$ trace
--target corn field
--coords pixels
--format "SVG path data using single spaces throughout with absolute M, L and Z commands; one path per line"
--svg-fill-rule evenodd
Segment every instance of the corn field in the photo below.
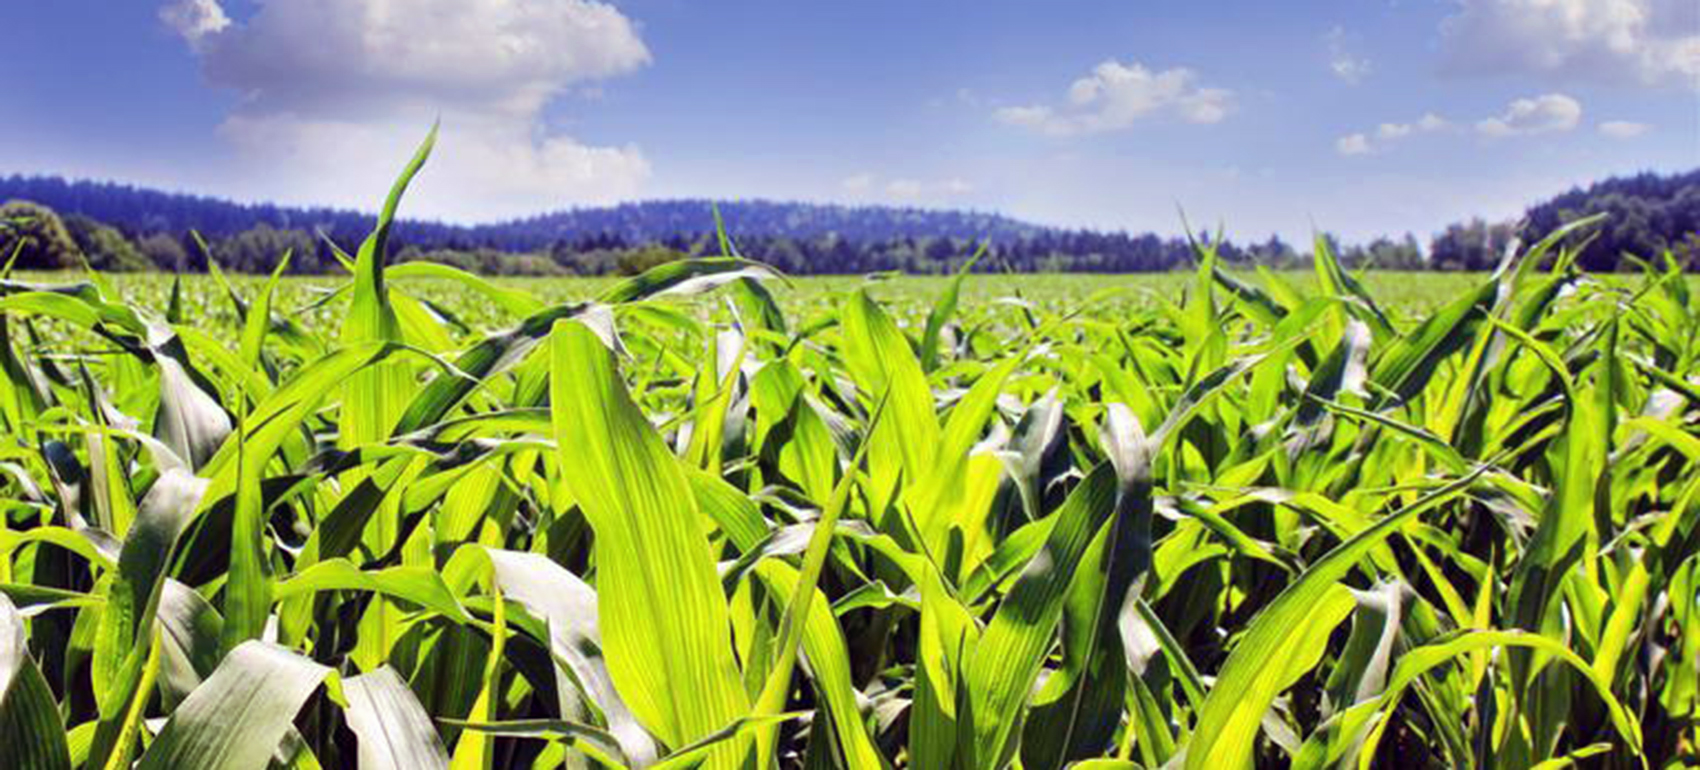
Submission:
M 1508 253 L 1499 270 L 1418 314 L 1380 304 L 1321 247 L 1312 287 L 1221 271 L 1206 239 L 1185 290 L 1138 311 L 1089 295 L 1062 306 L 966 300 L 952 281 L 918 313 L 880 302 L 881 283 L 854 284 L 790 313 L 775 298 L 787 282 L 721 238 L 722 257 L 675 262 L 605 287 L 594 301 L 557 303 L 444 266 L 385 264 L 389 224 L 429 140 L 391 192 L 376 231 L 345 261 L 352 278 L 316 301 L 337 326 L 304 328 L 275 299 L 279 278 L 228 290 L 229 334 L 199 323 L 176 290 L 162 303 L 128 303 L 104 277 L 0 283 L 0 486 L 0 766 L 7 768 L 962 768 L 1672 768 L 1700 762 L 1700 319 L 1679 266 L 1656 258 L 1634 280 L 1594 280 L 1571 263 L 1588 221 Z M 489 325 L 463 325 L 408 292 L 415 278 L 450 282 Z

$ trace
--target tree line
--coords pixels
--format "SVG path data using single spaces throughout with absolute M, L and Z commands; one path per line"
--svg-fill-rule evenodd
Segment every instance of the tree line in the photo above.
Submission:
M 208 254 L 226 271 L 267 273 L 287 251 L 292 272 L 308 274 L 339 270 L 332 243 L 351 249 L 372 227 L 372 216 L 343 210 L 245 204 L 113 184 L 15 176 L 0 179 L 0 253 L 20 269 L 63 269 L 89 265 L 102 270 L 205 271 Z M 1184 237 L 1043 227 L 983 212 L 739 201 L 717 206 L 741 253 L 794 274 L 849 274 L 886 271 L 937 273 L 955 271 L 984 243 L 988 252 L 981 269 L 1021 272 L 1158 272 L 1192 265 L 1193 247 Z M 1320 237 L 1349 265 L 1414 270 L 1490 270 L 1515 239 L 1534 240 L 1579 217 L 1606 214 L 1579 256 L 1582 266 L 1597 272 L 1628 268 L 1635 258 L 1660 258 L 1666 251 L 1687 262 L 1700 248 L 1700 170 L 1671 175 L 1647 173 L 1601 181 L 1534 205 L 1516 222 L 1458 222 L 1421 242 L 1413 233 L 1345 245 L 1329 234 Z M 719 254 L 714 205 L 707 200 L 675 200 L 566 211 L 495 224 L 465 226 L 406 220 L 393 230 L 398 260 L 440 261 L 485 274 L 554 275 L 628 273 L 683 255 Z M 1282 268 L 1308 264 L 1310 252 L 1273 236 L 1260 242 L 1217 242 L 1218 254 L 1227 263 Z

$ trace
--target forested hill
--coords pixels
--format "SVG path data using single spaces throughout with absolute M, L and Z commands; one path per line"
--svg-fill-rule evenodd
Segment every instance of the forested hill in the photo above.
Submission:
M 1565 192 L 1528 209 L 1524 217 L 1530 232 L 1545 233 L 1579 217 L 1604 214 L 1605 218 L 1600 234 L 1582 255 L 1581 265 L 1588 270 L 1610 270 L 1616 268 L 1623 253 L 1655 259 L 1667 248 L 1692 258 L 1700 253 L 1700 168 L 1686 173 L 1667 175 L 1648 173 L 1611 178 Z M 1700 265 L 1691 264 L 1691 269 L 1700 269 Z
M 70 267 L 86 261 L 105 269 L 205 270 L 205 260 L 189 231 L 204 235 L 221 266 L 244 272 L 267 272 L 285 250 L 293 252 L 292 272 L 320 272 L 338 269 L 323 237 L 351 248 L 372 228 L 373 216 L 346 210 L 241 203 L 104 182 L 69 181 L 55 177 L 0 176 L 0 248 L 27 234 L 17 265 L 26 268 Z M 721 202 L 720 212 L 743 253 L 793 273 L 940 272 L 956 269 L 981 241 L 992 245 L 984 270 L 1137 272 L 1175 269 L 1192 263 L 1189 244 L 1181 237 L 1049 228 L 990 213 L 874 206 L 859 207 L 764 201 Z M 665 200 L 563 211 L 474 227 L 422 221 L 399 222 L 392 236 L 397 258 L 440 261 L 487 273 L 600 273 L 629 271 L 684 254 L 717 253 L 711 203 L 706 200 Z M 1627 266 L 1622 254 L 1656 258 L 1668 249 L 1686 260 L 1700 248 L 1700 170 L 1671 175 L 1645 174 L 1615 178 L 1561 194 L 1526 210 L 1521 235 L 1532 240 L 1577 217 L 1604 212 L 1609 216 L 1581 258 L 1584 266 L 1597 271 Z M 1421 241 L 1412 234 L 1333 246 L 1346 263 L 1412 269 L 1490 269 L 1519 228 L 1516 223 L 1475 220 L 1453 224 Z M 1287 266 L 1307 261 L 1308 244 L 1294 247 L 1274 237 L 1253 243 L 1220 243 L 1219 252 L 1227 262 Z
M 279 230 L 321 231 L 340 242 L 369 231 L 376 217 L 366 213 L 322 207 L 293 207 L 268 204 L 245 204 L 217 198 L 156 190 L 109 182 L 72 180 L 51 176 L 13 176 L 0 177 L 0 201 L 21 200 L 43 205 L 63 215 L 79 215 L 111 225 L 131 236 L 144 236 L 158 233 L 179 234 L 193 229 L 212 239 L 226 238 L 262 225 Z M 460 243 L 468 238 L 465 228 L 426 222 L 407 222 L 402 228 L 421 243 Z
M 216 198 L 167 192 L 107 182 L 70 181 L 57 177 L 0 176 L 0 200 L 26 200 L 44 205 L 62 214 L 80 214 L 135 235 L 193 230 L 214 238 L 230 237 L 262 223 L 276 229 L 320 230 L 338 241 L 357 240 L 371 229 L 375 218 L 370 214 L 340 209 L 238 203 Z M 412 219 L 396 226 L 398 240 L 424 249 L 485 247 L 514 252 L 543 250 L 561 241 L 619 242 L 625 244 L 655 243 L 714 233 L 713 203 L 705 198 L 635 202 L 606 207 L 569 209 L 516 220 L 467 227 Z M 879 206 L 850 206 L 754 200 L 719 202 L 722 217 L 737 234 L 764 237 L 809 238 L 832 235 L 851 241 L 879 241 L 897 238 L 930 238 L 1016 240 L 1054 230 L 999 215 L 965 211 Z
M 853 206 L 750 200 L 718 203 L 721 215 L 735 234 L 808 239 L 832 234 L 852 241 L 880 241 L 901 238 L 968 238 L 1006 241 L 1032 237 L 1058 229 L 1035 225 L 1000 215 L 968 211 L 882 206 Z M 628 242 L 660 242 L 681 234 L 705 234 L 713 231 L 713 203 L 705 198 L 628 203 L 609 207 L 566 210 L 530 218 L 472 228 L 482 237 L 513 240 L 516 246 L 527 249 L 596 232 Z

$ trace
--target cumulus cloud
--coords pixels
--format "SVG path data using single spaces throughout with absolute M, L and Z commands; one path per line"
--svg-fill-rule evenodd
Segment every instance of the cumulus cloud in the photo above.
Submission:
M 1552 93 L 1512 100 L 1501 114 L 1461 125 L 1431 112 L 1410 123 L 1382 123 L 1372 131 L 1348 134 L 1335 141 L 1336 152 L 1343 156 L 1363 156 L 1382 152 L 1416 135 L 1445 133 L 1461 134 L 1472 128 L 1476 134 L 1489 139 L 1573 131 L 1580 124 L 1583 108 L 1579 101 L 1565 94 Z M 1607 129 L 1603 123 L 1600 132 L 1615 137 L 1614 131 L 1634 135 L 1636 123 Z
M 1522 98 L 1512 101 L 1503 115 L 1479 121 L 1475 126 L 1478 133 L 1491 138 L 1568 131 L 1573 129 L 1579 124 L 1582 113 L 1582 105 L 1575 99 L 1563 94 L 1553 93 L 1530 98 Z
M 1324 41 L 1327 49 L 1329 68 L 1336 78 L 1350 85 L 1356 85 L 1371 73 L 1372 65 L 1368 58 L 1353 52 L 1350 37 L 1343 27 L 1337 26 L 1324 35 Z
M 1430 112 L 1413 121 L 1406 123 L 1382 123 L 1371 132 L 1358 132 L 1341 137 L 1335 142 L 1336 151 L 1343 156 L 1367 155 L 1384 150 L 1391 144 L 1415 135 L 1451 131 L 1454 127 L 1451 122 L 1434 113 Z
M 651 56 L 632 22 L 611 5 L 593 0 L 260 0 L 251 17 L 232 20 L 217 0 L 173 0 L 160 14 L 197 52 L 207 80 L 242 95 L 220 130 L 254 172 L 280 188 L 266 195 L 370 208 L 433 119 L 441 117 L 443 134 L 417 195 L 409 195 L 410 213 L 459 219 L 484 219 L 524 214 L 568 203 L 602 202 L 632 195 L 649 175 L 649 164 L 637 147 L 594 146 L 546 128 L 541 115 L 552 99 L 647 65 Z
M 920 198 L 924 192 L 924 183 L 919 180 L 909 179 L 896 179 L 887 184 L 885 190 L 890 197 L 903 200 L 915 200 Z
M 431 180 L 410 188 L 405 209 L 410 215 L 481 221 L 524 215 L 567 204 L 609 203 L 638 196 L 652 169 L 636 146 L 590 146 L 565 135 L 539 136 L 527 123 L 457 114 L 444 117 L 443 134 L 421 178 Z M 298 201 L 370 208 L 378 200 L 429 126 L 414 119 L 348 120 L 280 115 L 238 114 L 228 117 L 218 133 L 238 151 L 240 171 L 252 178 L 263 175 L 268 183 Z
M 875 180 L 873 175 L 869 173 L 858 173 L 842 180 L 841 185 L 845 192 L 855 195 L 864 194 L 872 189 Z
M 956 196 L 969 194 L 973 192 L 975 188 L 972 184 L 964 180 L 956 178 L 947 179 L 939 184 L 941 191 L 948 195 Z
M 1564 80 L 1635 82 L 1648 85 L 1674 83 L 1700 86 L 1700 4 L 1692 0 L 1458 0 L 1458 10 L 1442 23 L 1447 69 L 1465 74 L 1541 74 Z
M 886 184 L 884 190 L 887 197 L 895 201 L 908 202 L 942 201 L 960 197 L 972 193 L 974 189 L 973 185 L 961 179 L 952 178 L 934 181 L 915 179 L 893 179 Z
M 1377 129 L 1377 136 L 1382 139 L 1398 139 L 1417 133 L 1430 133 L 1445 130 L 1451 127 L 1450 122 L 1431 111 L 1412 123 L 1384 123 L 1379 125 Z
M 1016 106 L 999 108 L 994 115 L 999 121 L 1007 124 L 1040 130 L 1046 129 L 1048 124 L 1056 118 L 1052 109 L 1044 106 L 1036 105 L 1032 106 Z M 1055 127 L 1060 129 L 1062 124 L 1058 123 Z
M 1057 136 L 1098 133 L 1125 129 L 1148 117 L 1167 114 L 1192 123 L 1208 124 L 1222 121 L 1233 108 L 1233 94 L 1229 90 L 1199 85 L 1196 73 L 1184 67 L 1155 71 L 1139 63 L 1125 64 L 1109 59 L 1095 67 L 1089 75 L 1075 81 L 1067 91 L 1067 105 L 1061 108 L 1039 105 L 1004 107 L 995 112 L 996 119 L 1003 123 L 1026 128 Z
M 1372 152 L 1368 136 L 1363 133 L 1354 133 L 1336 139 L 1336 149 L 1339 154 L 1346 156 L 1364 155 Z
M 218 33 L 230 25 L 230 19 L 216 0 L 175 0 L 160 9 L 159 14 L 161 20 L 194 47 L 198 47 L 202 39 L 209 35 Z
M 1606 121 L 1599 124 L 1597 129 L 1600 134 L 1609 138 L 1624 140 L 1631 139 L 1641 136 L 1648 132 L 1651 128 L 1646 124 L 1628 121 Z

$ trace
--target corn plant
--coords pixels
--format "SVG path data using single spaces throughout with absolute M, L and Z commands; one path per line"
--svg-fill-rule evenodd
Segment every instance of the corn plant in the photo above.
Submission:
M 8 768 L 1012 768 L 1664 768 L 1700 761 L 1700 347 L 1687 282 L 1668 257 L 1635 279 L 1595 279 L 1575 269 L 1572 249 L 1587 220 L 1506 255 L 1498 271 L 1422 312 L 1382 304 L 1318 242 L 1313 282 L 1223 271 L 1206 239 L 1184 291 L 1136 309 L 1093 295 L 1050 304 L 964 295 L 961 274 L 920 310 L 881 302 L 889 282 L 847 282 L 803 307 L 786 304 L 787 281 L 721 238 L 721 256 L 667 264 L 566 303 L 440 265 L 387 264 L 389 228 L 406 187 L 431 150 L 428 139 L 392 190 L 373 234 L 344 259 L 350 278 L 305 305 L 282 301 L 280 272 L 259 283 L 176 284 L 165 301 L 131 301 L 106 277 L 0 282 L 0 764 Z M 414 291 L 425 280 L 452 286 L 464 313 Z M 217 322 L 185 308 L 224 304 Z

